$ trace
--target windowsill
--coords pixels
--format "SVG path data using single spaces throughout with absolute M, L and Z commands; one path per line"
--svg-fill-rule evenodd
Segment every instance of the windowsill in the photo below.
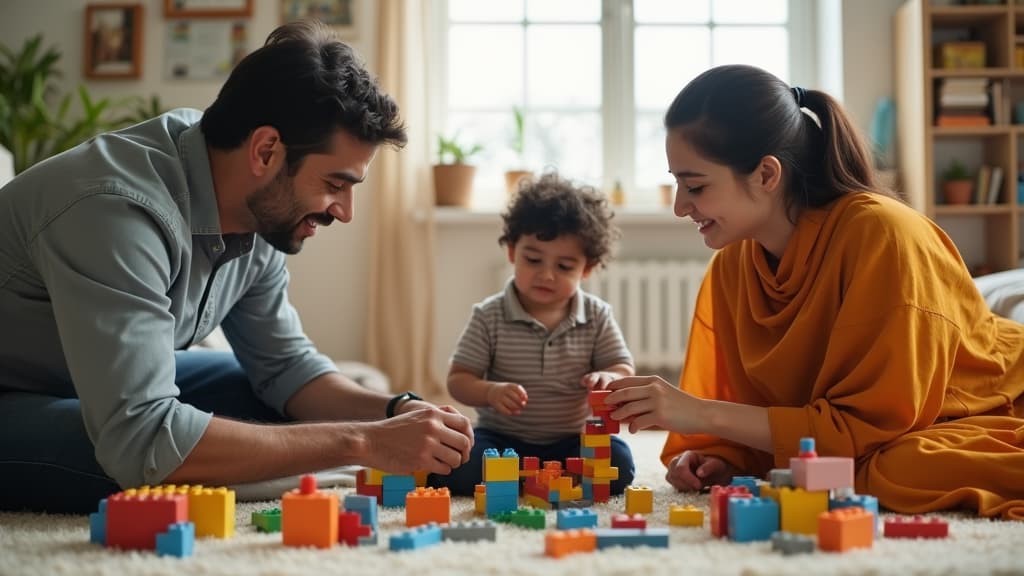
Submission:
M 493 208 L 463 208 L 447 207 L 434 207 L 434 223 L 441 226 L 482 225 L 494 225 L 500 221 L 500 210 Z M 618 207 L 613 209 L 615 213 L 613 222 L 620 226 L 653 225 L 678 225 L 680 219 L 674 215 L 670 207 Z M 427 218 L 423 212 L 417 212 L 414 217 L 417 222 L 422 222 Z

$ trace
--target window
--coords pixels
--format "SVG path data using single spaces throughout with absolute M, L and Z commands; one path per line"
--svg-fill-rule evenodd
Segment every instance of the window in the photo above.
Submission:
M 485 151 L 473 162 L 478 165 L 474 203 L 481 207 L 498 207 L 505 201 L 503 171 L 524 168 L 539 172 L 553 168 L 566 177 L 608 190 L 621 181 L 630 207 L 659 204 L 658 185 L 673 183 L 665 165 L 662 117 L 669 104 L 685 83 L 707 68 L 724 63 L 749 63 L 768 69 L 787 82 L 812 85 L 813 48 L 793 49 L 794 45 L 809 46 L 813 0 L 449 0 L 440 4 L 440 50 L 445 72 L 436 86 L 442 131 L 465 144 L 482 143 Z M 521 111 L 524 122 L 524 144 L 521 155 L 515 151 L 515 110 Z

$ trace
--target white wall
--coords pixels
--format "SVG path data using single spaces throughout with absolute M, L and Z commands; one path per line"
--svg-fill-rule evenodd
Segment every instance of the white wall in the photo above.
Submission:
M 374 193 L 373 169 L 357 196 L 357 212 L 353 223 L 323 229 L 289 264 L 293 278 L 291 297 L 302 315 L 308 333 L 326 353 L 341 359 L 365 359 L 365 342 L 369 228 L 368 197 Z M 438 280 L 435 340 L 435 370 L 440 378 L 444 374 L 447 358 L 474 302 L 494 291 L 494 269 L 502 263 L 503 253 L 496 243 L 501 228 L 497 215 L 465 222 L 441 224 L 438 230 Z M 902 0 L 842 0 L 842 80 L 843 94 L 839 94 L 860 127 L 867 131 L 878 96 L 892 94 L 891 18 Z M 9 46 L 17 46 L 35 32 L 44 32 L 46 42 L 57 44 L 64 51 L 65 83 L 71 87 L 81 81 L 81 46 L 85 0 L 0 0 L 0 39 Z M 91 81 L 88 86 L 95 95 L 160 94 L 165 105 L 203 107 L 213 100 L 221 82 L 164 81 L 161 60 L 163 33 L 162 0 L 145 0 L 146 16 L 143 79 L 136 81 Z M 707 252 L 691 225 L 667 217 L 657 223 L 623 223 L 625 234 L 620 250 L 620 257 L 707 257 Z M 353 43 L 364 55 L 372 72 L 376 4 L 371 0 L 358 0 L 359 36 Z M 255 48 L 278 22 L 278 0 L 256 0 L 249 33 L 251 47 Z M 408 119 L 413 128 L 418 120 Z
M 317 237 L 307 241 L 302 253 L 289 259 L 292 282 L 290 290 L 291 299 L 302 315 L 305 329 L 322 351 L 338 359 L 361 359 L 365 357 L 365 342 L 368 260 L 366 247 L 371 216 L 368 199 L 374 188 L 372 169 L 367 182 L 358 188 L 356 218 L 348 225 L 335 224 L 319 231 Z M 82 82 L 82 49 L 86 0 L 0 0 L 0 42 L 17 50 L 26 38 L 42 32 L 45 45 L 56 45 L 63 54 L 61 65 L 64 72 L 62 93 Z M 159 94 L 164 107 L 190 107 L 205 109 L 215 98 L 223 80 L 196 81 L 164 80 L 162 56 L 164 40 L 163 0 L 141 0 L 144 10 L 143 74 L 139 80 L 93 80 L 85 83 L 95 97 Z M 374 31 L 376 27 L 376 3 L 371 0 L 357 0 L 358 34 L 351 42 L 363 55 L 370 70 L 374 69 Z M 261 45 L 270 31 L 280 23 L 279 0 L 254 0 L 253 14 L 249 22 L 249 46 L 252 50 Z

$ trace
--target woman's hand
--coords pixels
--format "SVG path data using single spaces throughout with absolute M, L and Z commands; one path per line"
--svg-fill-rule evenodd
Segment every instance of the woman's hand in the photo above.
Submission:
M 612 390 L 604 402 L 618 407 L 610 413 L 612 418 L 629 423 L 629 431 L 633 433 L 645 429 L 658 428 L 680 433 L 698 433 L 705 432 L 700 407 L 703 400 L 682 391 L 657 376 L 637 376 L 618 379 L 608 384 L 607 389 Z
M 708 486 L 715 485 L 728 485 L 737 471 L 723 459 L 693 451 L 686 451 L 670 461 L 666 475 L 666 480 L 679 491 L 698 491 Z

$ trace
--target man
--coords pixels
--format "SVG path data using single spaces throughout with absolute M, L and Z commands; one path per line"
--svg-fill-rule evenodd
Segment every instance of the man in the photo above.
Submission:
M 401 473 L 419 469 L 444 474 L 467 460 L 473 437 L 469 420 L 449 407 L 437 408 L 405 393 L 394 398 L 363 389 L 347 379 L 306 338 L 286 294 L 285 253 L 296 253 L 321 225 L 351 221 L 353 186 L 362 182 L 380 144 L 402 147 L 407 139 L 394 101 L 381 91 L 347 46 L 330 38 L 321 25 L 293 22 L 272 32 L 265 45 L 239 63 L 207 111 L 178 110 L 120 132 L 103 135 L 24 172 L 0 191 L 0 508 L 82 513 L 94 509 L 99 499 L 123 487 L 166 482 L 217 485 L 257 481 L 349 464 L 361 464 Z M 221 324 L 236 354 L 184 351 Z

